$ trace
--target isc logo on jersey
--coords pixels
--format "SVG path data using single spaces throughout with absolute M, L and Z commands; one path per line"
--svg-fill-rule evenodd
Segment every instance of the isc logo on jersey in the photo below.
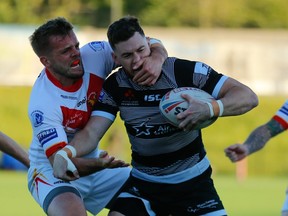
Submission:
M 161 99 L 161 95 L 159 94 L 153 94 L 149 95 L 145 95 L 144 97 L 144 100 L 150 102 L 156 101 L 160 101 Z

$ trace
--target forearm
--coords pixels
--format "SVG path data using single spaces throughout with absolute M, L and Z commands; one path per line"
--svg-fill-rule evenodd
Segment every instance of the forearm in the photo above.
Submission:
M 92 116 L 85 127 L 75 135 L 71 142 L 68 144 L 72 146 L 76 149 L 76 157 L 80 157 L 87 154 L 91 152 L 97 148 L 99 142 L 109 128 L 112 124 L 114 122 L 109 119 L 103 117 L 97 116 Z
M 98 171 L 105 169 L 105 167 L 103 167 L 103 163 L 97 158 L 71 158 L 72 161 L 76 167 L 78 171 L 80 176 L 86 176 Z
M 254 130 L 243 144 L 243 145 L 247 146 L 248 152 L 249 155 L 262 149 L 269 140 L 271 137 L 269 130 L 266 129 L 268 128 L 264 125 L 262 125 Z
M 79 157 L 80 157 L 89 153 L 93 151 L 97 146 L 97 141 L 92 131 L 85 128 L 77 133 L 76 134 L 69 144 L 70 145 L 74 147 L 76 151 L 76 156 Z
M 285 128 L 279 123 L 273 119 L 272 119 L 266 123 L 267 124 L 262 125 L 257 128 L 252 132 L 244 143 L 244 145 L 246 145 L 249 151 L 249 154 L 251 154 L 263 148 L 270 139 L 275 136 L 285 131 Z
M 8 154 L 18 160 L 22 163 L 27 167 L 29 167 L 29 160 L 28 153 L 12 139 L 6 135 L 2 133 L 0 135 L 0 150 Z
M 151 51 L 151 55 L 152 59 L 155 59 L 159 62 L 163 64 L 167 57 L 168 57 L 168 53 L 167 51 L 160 41 L 157 43 L 155 43 L 151 44 L 151 48 L 150 46 Z M 155 40 L 154 38 L 153 40 Z

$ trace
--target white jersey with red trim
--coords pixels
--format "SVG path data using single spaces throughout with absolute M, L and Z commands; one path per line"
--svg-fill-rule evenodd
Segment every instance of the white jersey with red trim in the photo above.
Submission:
M 49 163 L 47 158 L 64 146 L 73 138 L 76 132 L 85 126 L 91 114 L 92 108 L 98 97 L 104 80 L 107 76 L 116 66 L 111 55 L 112 51 L 108 42 L 102 41 L 95 41 L 87 44 L 81 48 L 81 53 L 82 63 L 85 71 L 82 79 L 77 82 L 72 86 L 65 88 L 61 87 L 60 83 L 52 76 L 50 72 L 45 69 L 39 75 L 34 85 L 31 93 L 28 112 L 33 131 L 33 139 L 29 151 L 29 157 L 32 165 L 36 166 L 45 163 Z M 97 155 L 96 150 L 90 154 Z
M 288 100 L 286 100 L 284 104 L 282 106 L 276 113 L 273 117 L 273 119 L 280 123 L 286 130 L 288 127 Z

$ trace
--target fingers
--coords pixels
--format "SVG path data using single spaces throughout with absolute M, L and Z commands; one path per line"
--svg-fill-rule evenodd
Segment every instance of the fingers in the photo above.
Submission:
M 116 165 L 119 167 L 125 167 L 130 166 L 130 164 L 125 162 L 126 161 L 120 160 L 116 160 L 112 161 L 117 164 Z
M 107 160 L 109 161 L 106 161 L 106 168 L 114 168 L 125 167 L 130 166 L 130 164 L 125 162 L 126 161 L 115 159 L 115 157 L 111 157 Z
M 101 151 L 99 155 L 99 158 L 104 158 L 108 156 L 109 158 L 108 152 L 104 151 Z
M 57 152 L 54 158 L 53 165 L 53 173 L 56 178 L 58 178 L 69 181 L 77 179 L 80 177 L 76 167 L 75 166 L 68 156 L 66 152 L 62 150 L 61 150 Z
M 66 171 L 65 175 L 62 176 L 61 179 L 69 181 L 77 180 L 79 177 L 75 177 L 78 175 L 79 176 L 78 172 L 77 170 L 77 174 L 73 172 L 69 171 Z
M 77 177 L 75 178 L 80 178 L 80 176 L 77 169 L 71 160 L 69 159 L 67 162 L 67 169 L 66 174 L 67 172 L 67 171 L 73 173 L 73 176 Z
M 130 165 L 131 164 L 129 164 L 122 160 L 115 159 L 115 157 L 114 156 L 110 156 L 106 151 L 102 151 L 99 155 L 99 159 L 103 162 L 101 162 L 103 167 L 106 168 L 111 168 L 126 167 Z
M 145 85 L 150 86 L 155 84 L 157 80 L 160 75 L 162 69 L 162 65 L 158 64 L 157 62 L 153 62 L 153 59 L 152 59 L 148 57 L 142 59 L 133 66 L 133 70 L 137 71 L 135 74 L 134 78 L 133 76 L 133 81 L 140 85 Z
M 137 73 L 136 74 L 133 78 L 133 81 L 140 85 L 145 85 L 150 86 L 154 84 L 155 84 L 155 83 L 157 79 L 157 77 L 153 74 L 150 73 L 146 70 L 143 69 Z
M 229 153 L 231 154 L 226 154 L 226 155 L 231 161 L 232 162 L 236 162 L 241 160 L 243 158 L 238 157 L 238 155 L 234 153 Z
M 228 147 L 229 148 L 224 149 L 225 154 L 231 161 L 232 162 L 236 162 L 241 160 L 245 158 L 246 157 L 246 153 L 243 145 L 239 144 L 235 144 Z
M 74 173 L 70 171 L 66 171 L 65 173 L 61 174 L 58 173 L 54 171 L 53 174 L 55 177 L 66 181 L 71 181 L 76 180 L 80 177 L 76 177 L 77 175 L 79 176 L 79 174 Z

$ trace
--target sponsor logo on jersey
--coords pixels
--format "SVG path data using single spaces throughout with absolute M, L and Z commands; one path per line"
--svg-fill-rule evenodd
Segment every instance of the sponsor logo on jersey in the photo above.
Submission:
M 78 100 L 78 97 L 73 96 L 61 95 L 59 96 L 62 97 L 64 99 L 74 100 Z
M 77 103 L 77 107 L 80 107 L 81 105 L 86 104 L 86 97 L 85 97 L 78 102 Z
M 180 129 L 171 125 L 172 124 L 152 124 L 148 125 L 147 122 L 147 120 L 139 125 L 131 126 L 126 124 L 128 132 L 132 135 L 141 138 L 157 138 L 164 137 L 168 135 L 170 135 L 178 131 L 180 131 Z
M 62 123 L 66 132 L 69 133 L 75 133 L 76 131 L 76 129 L 80 129 L 83 128 L 88 121 L 90 114 L 90 112 L 74 109 L 70 109 L 67 107 L 62 107 L 61 105 L 61 109 L 63 117 L 63 121 Z
M 121 102 L 121 106 L 137 106 L 139 105 L 139 101 L 137 100 L 135 100 L 135 93 L 130 89 L 129 89 L 125 91 L 123 95 L 123 100 Z
M 110 105 L 115 106 L 115 102 L 113 100 L 110 96 L 110 95 L 105 92 L 105 90 L 102 90 L 100 93 L 98 100 L 102 103 L 104 103 Z
M 50 128 L 52 129 L 45 130 L 40 132 L 37 136 L 38 139 L 42 146 L 44 146 L 46 143 L 55 138 L 59 136 L 58 135 L 57 132 L 55 128 Z
M 144 95 L 144 101 L 151 102 L 156 101 L 160 101 L 161 99 L 161 95 L 159 94 L 151 94 L 149 95 Z
M 94 41 L 90 43 L 89 44 L 89 45 L 95 52 L 100 51 L 104 49 L 104 45 L 103 42 L 98 41 Z
M 38 127 L 38 126 L 42 125 L 44 119 L 43 112 L 39 110 L 36 110 L 32 112 L 31 115 L 32 120 L 34 127 Z
M 149 135 L 151 134 L 150 129 L 154 127 L 155 126 L 149 126 L 145 123 L 147 122 L 143 122 L 143 123 L 137 126 L 133 126 L 133 127 L 136 131 L 136 136 L 145 135 Z
M 211 68 L 207 65 L 201 62 L 197 62 L 195 65 L 195 73 L 204 74 L 202 75 L 207 75 L 210 69 Z

